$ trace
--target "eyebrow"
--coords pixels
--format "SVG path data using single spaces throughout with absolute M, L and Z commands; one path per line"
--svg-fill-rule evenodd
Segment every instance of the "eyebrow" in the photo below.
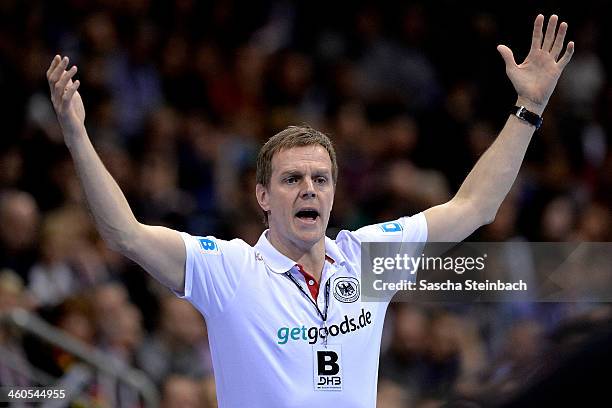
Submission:
M 282 178 L 289 176 L 303 176 L 304 174 L 301 170 L 295 169 L 292 169 L 284 171 L 280 174 L 281 179 Z M 327 169 L 315 169 L 312 174 L 317 177 L 323 176 L 328 177 L 332 176 L 331 175 L 331 171 Z
M 300 175 L 303 173 L 299 170 L 295 169 L 292 169 L 290 170 L 283 171 L 280 175 L 282 176 L 293 175 Z

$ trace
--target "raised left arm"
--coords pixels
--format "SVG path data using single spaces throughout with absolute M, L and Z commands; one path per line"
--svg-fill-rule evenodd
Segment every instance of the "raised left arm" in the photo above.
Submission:
M 425 211 L 428 228 L 428 242 L 457 242 L 464 239 L 481 226 L 493 221 L 499 207 L 515 180 L 534 131 L 535 127 L 512 114 L 495 141 L 481 157 L 469 174 L 454 197 L 448 202 L 431 208 Z M 567 25 L 564 21 L 556 31 L 558 20 L 556 15 L 551 16 L 548 22 L 545 36 L 542 32 L 544 16 L 539 14 L 535 20 L 530 52 L 522 64 L 516 65 L 511 49 L 499 44 L 498 49 L 506 65 L 506 72 L 518 94 L 517 104 L 538 115 L 542 114 L 561 74 L 574 52 L 574 42 L 569 42 L 563 55 L 559 58 L 563 48 Z

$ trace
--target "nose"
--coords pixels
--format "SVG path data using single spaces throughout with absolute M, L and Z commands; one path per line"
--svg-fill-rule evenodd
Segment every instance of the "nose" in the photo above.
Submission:
M 315 190 L 313 181 L 309 179 L 305 179 L 304 185 L 303 186 L 303 190 L 300 196 L 304 199 L 311 199 L 316 197 L 316 192 Z

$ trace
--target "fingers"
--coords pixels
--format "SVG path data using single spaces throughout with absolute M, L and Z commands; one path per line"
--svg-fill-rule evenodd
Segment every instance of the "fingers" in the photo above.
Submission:
M 566 22 L 562 22 L 560 26 L 552 47 L 551 53 L 556 62 L 560 54 L 564 44 L 564 41 L 568 26 Z
M 69 84 L 64 93 L 62 97 L 62 101 L 65 105 L 66 104 L 70 103 L 71 100 L 75 92 L 76 92 L 80 85 L 80 81 L 76 80 L 71 84 Z
M 61 59 L 59 55 L 56 55 L 53 59 L 46 73 L 47 79 L 49 79 L 51 74 L 57 65 L 61 60 Z
M 533 31 L 531 48 L 539 50 L 542 45 L 543 38 L 542 27 L 543 29 L 544 16 L 540 13 L 536 18 L 534 25 Z
M 532 49 L 541 49 L 541 51 L 549 52 L 556 62 L 558 58 L 558 63 L 563 70 L 569 62 L 574 52 L 574 43 L 570 41 L 567 45 L 566 50 L 562 57 L 559 59 L 564 43 L 569 24 L 562 22 L 557 31 L 558 15 L 552 15 L 549 19 L 543 41 L 542 38 L 542 29 L 544 18 L 541 14 L 536 17 L 534 27 L 532 41 Z M 542 42 L 540 48 L 540 40 Z
M 558 19 L 558 16 L 553 14 L 549 19 L 547 26 L 543 44 L 542 45 L 542 50 L 548 52 L 551 50 L 555 37 L 556 28 Z
M 51 92 L 51 98 L 55 108 L 58 113 L 64 109 L 64 105 L 70 102 L 80 85 L 80 81 L 71 81 L 79 69 L 75 66 L 73 66 L 68 70 L 66 70 L 69 62 L 69 58 L 56 55 L 53 59 L 47 71 L 47 76 Z
M 496 48 L 501 55 L 505 63 L 506 67 L 507 70 L 512 68 L 516 66 L 516 63 L 514 59 L 513 53 L 510 48 L 504 45 L 500 45 Z
M 563 55 L 558 62 L 559 65 L 562 71 L 571 59 L 573 54 L 574 54 L 574 42 L 570 41 L 567 45 L 565 53 Z
M 60 79 L 56 82 L 55 87 L 55 92 L 60 95 L 62 95 L 65 91 L 69 81 L 70 81 L 72 77 L 76 74 L 77 70 L 77 66 L 72 66 L 69 71 L 64 71 L 61 75 Z
M 63 73 L 67 66 L 69 61 L 68 57 L 65 57 L 61 59 L 61 61 L 57 64 L 56 64 L 49 74 L 48 78 L 49 84 L 50 86 L 54 86 L 56 82 L 60 79 L 61 74 Z

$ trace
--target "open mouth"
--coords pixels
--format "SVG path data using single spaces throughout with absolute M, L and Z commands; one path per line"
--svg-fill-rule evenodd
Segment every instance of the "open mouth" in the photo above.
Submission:
M 306 222 L 315 222 L 319 216 L 319 212 L 317 210 L 311 209 L 304 209 L 299 211 L 298 211 L 295 216 Z

